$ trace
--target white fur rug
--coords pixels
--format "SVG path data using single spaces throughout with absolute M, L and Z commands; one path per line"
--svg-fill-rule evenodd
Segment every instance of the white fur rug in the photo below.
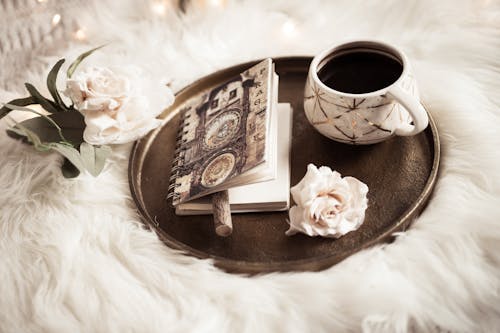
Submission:
M 294 54 L 312 54 L 344 38 L 367 37 L 382 39 L 401 46 L 412 59 L 425 103 L 437 121 L 442 141 L 442 163 L 439 181 L 428 207 L 410 230 L 400 235 L 394 243 L 368 249 L 323 272 L 266 275 L 251 278 L 227 274 L 214 268 L 210 262 L 184 256 L 164 246 L 153 233 L 143 230 L 129 193 L 127 177 L 128 146 L 116 152 L 103 174 L 97 179 L 85 175 L 70 181 L 60 175 L 58 155 L 43 156 L 0 133 L 0 332 L 449 332 L 497 332 L 500 328 L 500 177 L 498 171 L 500 164 L 500 3 L 488 1 L 389 0 L 385 1 L 340 0 L 336 1 L 231 1 L 225 10 L 188 8 L 188 14 L 177 19 L 167 11 L 165 17 L 152 19 L 151 8 L 143 1 L 100 2 L 97 7 L 75 10 L 74 17 L 85 27 L 90 44 L 72 43 L 71 48 L 54 51 L 54 57 L 41 59 L 48 65 L 61 54 L 70 58 L 93 45 L 112 40 L 112 44 L 89 62 L 144 64 L 153 77 L 172 80 L 175 89 L 214 70 L 254 58 Z M 41 86 L 46 73 L 18 73 Z M 16 94 L 2 91 L 0 100 L 5 102 Z

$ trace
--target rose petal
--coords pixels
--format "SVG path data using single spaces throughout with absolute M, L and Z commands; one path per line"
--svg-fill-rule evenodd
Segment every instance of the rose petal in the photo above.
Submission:
M 118 98 L 128 94 L 130 89 L 130 83 L 128 78 L 122 75 L 117 74 L 113 71 L 107 68 L 93 67 L 86 72 L 81 73 L 85 78 L 88 84 L 87 85 L 92 96 L 100 97 L 105 96 L 114 97 Z
M 116 139 L 120 134 L 119 130 L 117 128 L 115 131 L 111 130 L 111 126 L 103 131 L 101 131 L 96 127 L 87 126 L 84 131 L 83 137 L 86 142 L 93 145 L 103 145 L 108 144 Z M 107 135 L 103 135 L 104 132 Z
M 286 235 L 301 232 L 310 236 L 319 236 L 337 238 L 358 228 L 363 222 L 367 205 L 367 198 L 368 186 L 353 177 L 342 177 L 339 173 L 327 167 L 318 168 L 310 163 L 303 179 L 291 189 L 292 196 L 297 205 L 290 209 L 290 228 Z
M 88 111 L 95 111 L 104 110 L 102 111 L 110 110 L 114 110 L 121 105 L 120 101 L 113 98 L 107 97 L 92 97 L 84 99 L 81 103 L 77 104 L 78 109 L 83 112 Z
M 88 128 L 89 127 L 96 128 L 98 132 L 101 132 L 105 130 L 110 127 L 118 125 L 117 121 L 108 115 L 107 113 L 95 111 L 91 111 L 93 112 L 86 112 L 84 120 Z
M 123 115 L 125 122 L 140 122 L 146 119 L 154 118 L 155 116 L 150 115 L 149 108 L 149 103 L 148 99 L 144 96 L 133 96 L 126 101 L 122 106 L 120 114 Z
M 314 164 L 308 164 L 307 171 L 304 177 L 298 184 L 291 188 L 291 193 L 294 200 L 298 205 L 303 205 L 307 202 L 312 199 L 311 191 L 304 193 L 304 190 L 307 190 L 309 184 L 313 183 L 315 179 L 318 179 L 318 174 L 319 174 L 318 170 Z
M 290 221 L 289 225 L 289 229 L 286 231 L 286 235 L 291 235 L 296 234 L 296 233 L 301 231 L 301 229 L 296 227 L 300 224 L 300 221 L 302 221 L 303 213 L 303 209 L 297 206 L 290 207 L 289 214 Z
M 86 128 L 84 132 L 84 139 L 91 144 L 118 144 L 136 140 L 145 135 L 153 129 L 161 125 L 163 121 L 155 118 L 167 107 L 174 102 L 174 96 L 169 88 L 161 88 L 162 93 L 161 97 L 153 100 L 165 103 L 163 105 L 157 104 L 154 108 L 150 106 L 150 99 L 142 94 L 142 89 L 148 86 L 144 81 L 140 68 L 133 66 L 125 66 L 111 69 L 93 66 L 76 73 L 72 79 L 68 79 L 65 94 L 71 98 L 76 107 L 85 117 Z M 145 90 L 150 95 L 154 95 L 161 89 L 154 89 L 152 85 L 150 89 Z
M 85 83 L 77 81 L 76 80 L 68 79 L 66 83 L 66 88 L 63 92 L 63 94 L 72 100 L 74 104 L 78 104 L 82 102 L 83 100 L 83 93 L 86 89 Z
M 147 134 L 152 130 L 158 127 L 163 124 L 163 121 L 158 119 L 152 119 L 147 123 L 142 125 L 142 126 L 129 131 L 121 131 L 119 136 L 114 139 L 110 144 L 120 144 L 135 141 L 141 138 Z

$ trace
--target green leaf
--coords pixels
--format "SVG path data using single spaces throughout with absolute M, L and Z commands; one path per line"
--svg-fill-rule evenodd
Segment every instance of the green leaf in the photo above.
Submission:
M 99 146 L 95 147 L 95 157 L 96 155 L 95 161 L 95 165 L 94 167 L 97 174 L 98 175 L 103 169 L 105 165 L 106 159 L 111 155 L 112 151 L 111 147 L 110 147 L 106 145 L 101 145 L 103 146 Z
M 78 176 L 81 171 L 85 170 L 82 163 L 81 158 L 77 150 L 67 144 L 55 143 L 44 144 L 36 134 L 25 127 L 21 124 L 17 123 L 15 127 L 10 129 L 9 131 L 27 139 L 32 144 L 37 151 L 46 152 L 50 150 L 55 150 L 64 156 L 64 161 L 61 167 L 61 172 L 65 178 L 73 178 Z
M 49 150 L 50 148 L 49 146 L 43 143 L 36 133 L 30 130 L 21 124 L 16 122 L 15 121 L 16 125 L 10 130 L 17 134 L 21 136 L 23 136 L 33 145 L 36 150 L 44 152 Z
M 65 178 L 73 178 L 77 177 L 80 173 L 80 171 L 66 158 L 65 157 L 62 165 L 61 168 L 62 173 Z
M 80 146 L 80 152 L 72 147 L 62 143 L 51 143 L 50 145 L 51 149 L 56 150 L 64 156 L 81 172 L 87 171 L 94 177 L 98 176 L 104 167 L 105 161 L 111 152 L 111 148 L 107 146 L 94 146 L 84 142 Z
M 7 134 L 11 137 L 15 139 L 20 139 L 24 140 L 24 143 L 29 143 L 27 144 L 33 145 L 28 139 L 28 137 L 26 133 L 20 129 L 15 127 L 11 127 L 13 128 L 7 129 Z
M 85 124 L 83 116 L 78 112 L 60 112 L 47 116 L 51 119 L 61 128 L 64 138 L 78 148 L 83 141 L 83 133 L 86 125 Z M 22 125 L 37 134 L 43 142 L 60 142 L 60 136 L 57 129 L 53 125 L 49 124 L 46 120 L 40 117 L 35 117 L 21 122 Z M 18 139 L 15 135 L 8 130 L 8 135 Z
M 29 83 L 25 83 L 26 88 L 30 94 L 34 99 L 36 103 L 41 105 L 47 112 L 52 113 L 56 113 L 60 111 L 61 111 L 55 103 L 43 97 L 35 87 Z
M 63 134 L 61 129 L 56 122 L 46 115 L 43 114 L 35 110 L 25 107 L 17 106 L 9 104 L 4 105 L 10 108 L 10 109 L 15 110 L 23 111 L 33 113 L 41 117 L 51 124 L 56 129 L 61 140 L 66 141 L 67 141 Z
M 84 142 L 80 146 L 80 154 L 86 169 L 95 177 L 101 172 L 104 167 L 106 158 L 110 155 L 112 149 L 108 146 L 94 146 Z
M 73 147 L 67 145 L 62 143 L 51 143 L 50 148 L 58 152 L 69 160 L 80 172 L 84 172 L 86 169 L 82 158 L 78 150 Z
M 36 103 L 35 99 L 31 96 L 24 98 L 15 99 L 7 103 L 7 104 L 19 106 L 28 106 L 26 105 L 36 104 Z M 8 107 L 4 105 L 4 106 L 0 108 L 0 119 L 7 115 L 11 110 L 12 109 Z
M 83 142 L 80 146 L 80 154 L 82 158 L 83 163 L 86 169 L 87 170 L 92 174 L 93 174 L 93 170 L 95 163 L 95 147 L 85 142 Z
M 60 106 L 64 110 L 68 111 L 69 109 L 65 104 L 62 99 L 57 89 L 57 85 L 56 85 L 58 73 L 62 65 L 65 61 L 65 59 L 60 59 L 53 67 L 50 71 L 47 77 L 47 87 L 56 104 Z
M 85 52 L 78 56 L 74 62 L 70 65 L 67 71 L 67 77 L 70 78 L 72 76 L 76 69 L 83 60 L 97 50 L 107 45 L 105 44 L 102 45 Z
M 39 120 L 43 117 L 39 117 L 28 120 L 22 123 L 18 123 L 12 120 L 16 125 L 8 130 L 9 135 L 18 138 L 23 138 L 33 145 L 36 150 L 46 152 L 50 150 L 54 150 L 65 157 L 64 164 L 60 167 L 64 177 L 69 178 L 73 178 L 77 176 L 82 172 L 87 171 L 96 178 L 104 168 L 106 158 L 111 154 L 111 148 L 108 146 L 94 146 L 82 141 L 80 145 L 80 151 L 75 148 L 71 143 L 65 142 L 45 142 L 33 131 L 22 124 L 36 119 Z M 47 125 L 47 120 L 43 122 Z M 54 128 L 52 125 L 50 128 Z

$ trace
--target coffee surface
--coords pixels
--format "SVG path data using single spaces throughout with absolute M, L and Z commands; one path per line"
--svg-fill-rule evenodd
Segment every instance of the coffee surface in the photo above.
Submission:
M 332 58 L 319 70 L 318 75 L 319 79 L 329 87 L 341 92 L 357 94 L 366 93 L 376 91 L 386 87 L 395 82 L 400 76 L 403 70 L 402 63 L 391 57 L 377 52 L 363 51 L 353 51 L 353 52 L 341 54 Z

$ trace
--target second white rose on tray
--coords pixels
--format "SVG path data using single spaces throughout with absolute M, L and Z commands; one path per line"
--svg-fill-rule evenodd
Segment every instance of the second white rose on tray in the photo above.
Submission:
M 289 210 L 290 226 L 287 235 L 293 235 L 297 233 L 303 233 L 310 236 L 320 236 L 334 238 L 338 238 L 351 231 L 357 230 L 363 224 L 368 203 L 367 197 L 368 186 L 354 177 L 342 177 L 340 173 L 333 171 L 328 167 L 323 166 L 318 169 L 314 164 L 309 164 L 306 175 L 298 184 L 291 188 L 291 193 L 296 205 Z

